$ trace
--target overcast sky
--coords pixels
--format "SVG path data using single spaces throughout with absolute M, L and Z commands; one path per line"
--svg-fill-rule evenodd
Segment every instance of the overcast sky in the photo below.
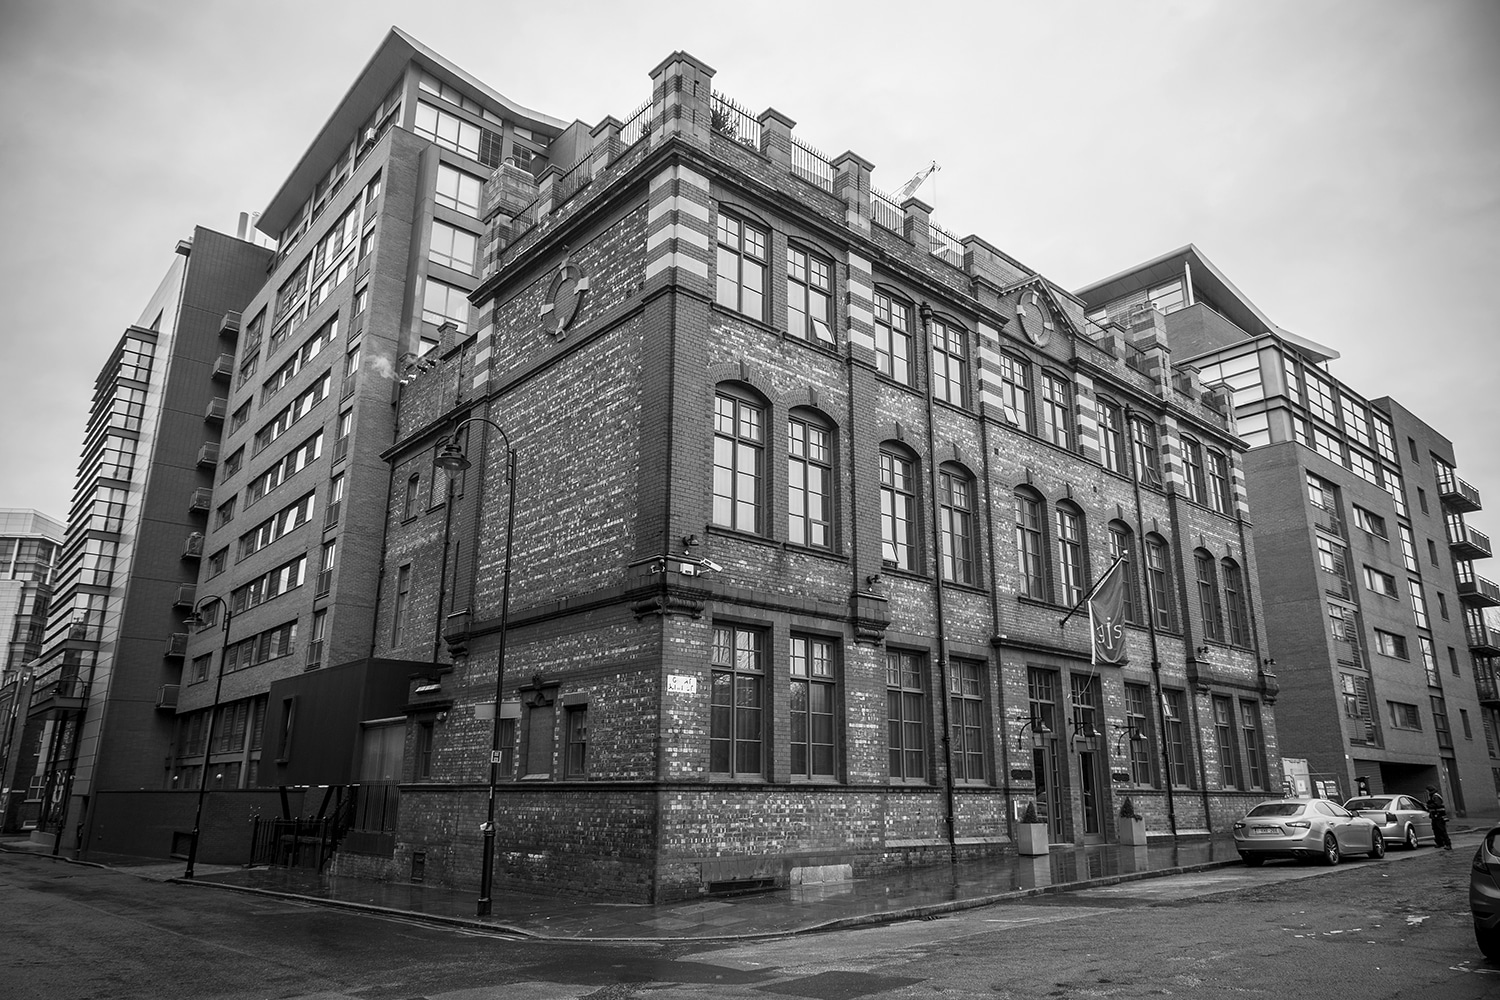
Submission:
M 772 106 L 797 121 L 797 135 L 830 156 L 851 149 L 876 165 L 875 186 L 891 192 L 934 159 L 943 168 L 921 192 L 941 225 L 961 236 L 974 232 L 1071 290 L 1193 241 L 1278 325 L 1341 351 L 1332 372 L 1371 398 L 1392 394 L 1456 443 L 1459 473 L 1482 490 L 1489 507 L 1469 521 L 1500 536 L 1500 354 L 1494 298 L 1500 278 L 1500 3 L 1487 1 L 1156 2 L 692 3 L 386 3 L 0 0 L 0 226 L 0 295 L 10 319 L 0 326 L 0 504 L 66 516 L 94 378 L 119 334 L 137 318 L 170 263 L 174 244 L 199 224 L 233 234 L 239 211 L 261 211 L 393 23 L 515 101 L 563 120 L 622 117 L 649 97 L 649 71 L 675 49 L 687 50 L 716 69 L 715 86 L 755 112 Z

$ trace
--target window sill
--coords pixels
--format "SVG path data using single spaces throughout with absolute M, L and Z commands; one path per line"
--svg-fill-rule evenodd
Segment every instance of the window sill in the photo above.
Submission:
M 705 529 L 708 534 L 724 537 L 758 545 L 777 548 L 781 547 L 783 543 L 768 537 L 743 530 L 715 524 L 708 524 Z
M 882 562 L 881 569 L 882 574 L 923 582 L 931 582 L 931 575 L 923 571 L 904 569 L 892 563 Z
M 846 565 L 850 559 L 847 555 L 834 549 L 828 549 L 788 542 L 783 542 L 782 547 L 787 553 L 808 556 Z

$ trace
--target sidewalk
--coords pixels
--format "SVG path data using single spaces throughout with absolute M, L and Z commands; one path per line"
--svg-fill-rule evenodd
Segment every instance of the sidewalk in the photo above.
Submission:
M 1049 855 L 1035 858 L 1012 855 L 909 870 L 842 883 L 802 886 L 740 897 L 703 899 L 653 905 L 595 902 L 522 892 L 496 885 L 490 917 L 475 917 L 476 893 L 412 883 L 384 883 L 349 877 L 329 877 L 309 870 L 198 865 L 195 880 L 182 880 L 183 862 L 124 858 L 94 859 L 91 863 L 159 881 L 303 900 L 361 911 L 398 915 L 443 925 L 511 934 L 527 938 L 594 941 L 738 939 L 781 936 L 924 917 L 1052 892 L 1218 868 L 1241 863 L 1230 838 L 1217 838 L 1138 847 L 1055 845 Z M 1470 816 L 1451 825 L 1454 834 L 1481 832 L 1494 823 L 1491 817 Z M 0 838 L 0 850 L 49 855 L 23 838 Z

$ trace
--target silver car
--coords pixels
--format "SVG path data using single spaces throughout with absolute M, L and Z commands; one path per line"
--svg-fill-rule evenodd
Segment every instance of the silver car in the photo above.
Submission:
M 1232 826 L 1236 847 L 1247 866 L 1256 867 L 1271 857 L 1318 858 L 1326 865 L 1337 865 L 1345 853 L 1366 854 L 1374 858 L 1385 857 L 1385 839 L 1372 819 L 1349 812 L 1335 802 L 1319 799 L 1280 799 L 1259 803 Z
M 1353 798 L 1344 803 L 1344 807 L 1350 811 L 1367 817 L 1378 825 L 1387 844 L 1404 846 L 1408 850 L 1414 849 L 1421 843 L 1433 843 L 1432 821 L 1426 807 L 1412 796 L 1400 794 L 1383 794 Z

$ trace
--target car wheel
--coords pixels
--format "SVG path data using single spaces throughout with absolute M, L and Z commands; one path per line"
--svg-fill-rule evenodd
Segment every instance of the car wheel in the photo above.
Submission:
M 1414 850 L 1418 847 L 1418 839 L 1413 827 L 1409 824 L 1406 828 L 1404 839 L 1404 848 L 1409 851 Z
M 1370 858 L 1381 859 L 1385 856 L 1386 850 L 1385 842 L 1382 833 L 1377 829 L 1373 834 L 1372 848 L 1369 853 Z
M 1323 864 L 1330 866 L 1337 865 L 1341 859 L 1341 852 L 1337 839 L 1334 834 L 1330 832 L 1325 835 L 1321 859 Z
M 1265 861 L 1264 857 L 1260 855 L 1241 853 L 1241 857 L 1247 867 L 1259 867 L 1263 865 Z
M 1481 952 L 1491 963 L 1500 964 L 1500 927 L 1483 928 L 1476 919 L 1474 926 L 1474 930 L 1476 941 Z

